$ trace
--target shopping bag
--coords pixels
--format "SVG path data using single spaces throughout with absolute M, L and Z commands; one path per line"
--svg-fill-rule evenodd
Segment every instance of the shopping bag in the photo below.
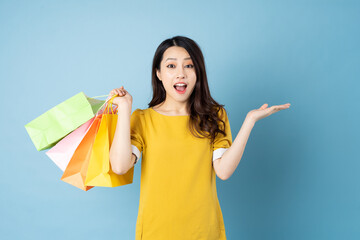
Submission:
M 75 130 L 62 139 L 54 146 L 49 150 L 46 153 L 47 156 L 64 172 L 77 147 L 78 147 L 80 143 L 89 129 L 95 118 L 96 117 L 93 117 L 85 123 Z
M 87 97 L 82 91 L 54 107 L 25 125 L 25 127 L 29 135 L 37 150 L 39 151 L 47 149 L 53 146 L 63 138 L 70 133 L 93 117 L 105 102 L 105 101 Z
M 61 180 L 81 189 L 86 191 L 92 188 L 94 186 L 85 186 L 85 179 L 89 161 L 92 147 L 97 132 L 99 127 L 102 115 L 101 114 L 95 116 L 92 124 L 77 148 L 76 149 L 67 166 L 61 178 Z
M 113 139 L 115 133 L 118 115 L 117 114 L 117 110 L 113 108 L 112 101 L 115 96 L 110 99 L 110 100 L 106 105 L 105 111 L 100 115 L 102 115 L 100 125 L 93 144 L 87 172 L 86 174 L 85 185 L 94 186 L 111 187 L 115 187 L 133 183 L 133 178 L 134 168 L 131 168 L 127 173 L 122 175 L 118 175 L 113 172 L 111 168 L 109 155 L 110 149 Z

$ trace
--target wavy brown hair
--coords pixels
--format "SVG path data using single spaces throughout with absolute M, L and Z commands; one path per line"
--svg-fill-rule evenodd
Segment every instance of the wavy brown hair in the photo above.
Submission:
M 194 136 L 200 138 L 210 138 L 212 142 L 218 133 L 220 133 L 226 136 L 225 129 L 225 122 L 221 120 L 223 113 L 226 113 L 224 106 L 216 102 L 211 96 L 209 89 L 204 59 L 201 49 L 195 41 L 189 38 L 182 36 L 177 36 L 164 40 L 157 48 L 153 59 L 152 68 L 152 79 L 153 97 L 148 106 L 151 107 L 155 106 L 165 101 L 166 96 L 166 92 L 161 81 L 158 78 L 156 74 L 156 70 L 160 70 L 160 64 L 163 58 L 163 54 L 169 47 L 176 46 L 182 47 L 187 50 L 194 64 L 196 75 L 196 83 L 193 91 L 188 100 L 187 109 L 190 114 L 189 123 L 189 129 Z M 220 124 L 224 126 L 220 130 Z

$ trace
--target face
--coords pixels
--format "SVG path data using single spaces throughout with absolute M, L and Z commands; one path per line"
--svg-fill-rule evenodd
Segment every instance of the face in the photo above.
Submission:
M 166 100 L 170 99 L 181 102 L 186 102 L 189 97 L 193 91 L 196 81 L 196 74 L 194 66 L 189 54 L 183 47 L 174 46 L 169 48 L 163 53 L 163 58 L 160 64 L 160 70 L 157 70 L 157 77 L 161 80 L 164 87 L 166 91 Z M 180 86 L 175 89 L 174 85 L 179 82 L 186 83 L 186 88 Z

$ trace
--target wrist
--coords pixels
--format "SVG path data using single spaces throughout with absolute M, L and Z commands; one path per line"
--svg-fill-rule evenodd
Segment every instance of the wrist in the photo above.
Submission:
M 121 114 L 124 113 L 131 113 L 132 106 L 130 105 L 132 104 L 123 103 L 121 104 L 119 104 L 117 110 L 119 111 L 117 112 Z
M 247 115 L 244 121 L 245 122 L 249 123 L 250 124 L 255 125 L 256 121 L 251 115 Z

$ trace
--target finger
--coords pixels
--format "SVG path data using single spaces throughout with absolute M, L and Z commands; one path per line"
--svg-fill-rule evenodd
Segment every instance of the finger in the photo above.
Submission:
M 277 105 L 276 109 L 281 110 L 289 107 L 287 106 L 289 105 Z
M 281 106 L 275 105 L 277 106 L 273 106 L 273 112 L 277 112 L 281 110 L 282 109 Z
M 267 103 L 266 103 L 264 104 L 260 107 L 260 109 L 264 109 L 269 106 L 268 105 Z
M 264 104 L 259 108 L 262 109 L 266 109 L 268 105 L 269 104 Z

